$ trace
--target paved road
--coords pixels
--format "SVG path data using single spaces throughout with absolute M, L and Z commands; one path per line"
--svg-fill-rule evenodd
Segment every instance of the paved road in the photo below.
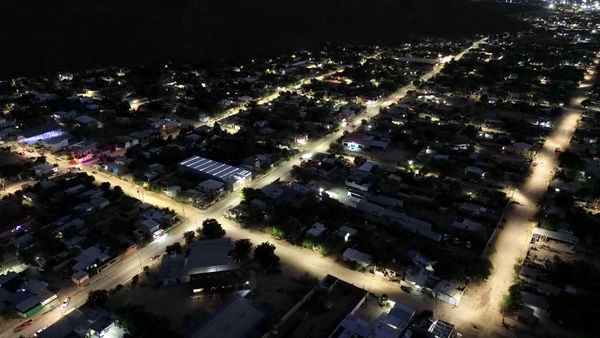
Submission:
M 123 284 L 131 280 L 134 275 L 143 272 L 142 267 L 153 263 L 151 257 L 164 251 L 165 247 L 183 239 L 183 232 L 197 229 L 205 218 L 216 218 L 222 223 L 228 237 L 235 239 L 248 238 L 256 245 L 266 241 L 275 242 L 277 246 L 276 253 L 280 256 L 284 269 L 297 275 L 307 272 L 318 278 L 331 274 L 358 286 L 363 287 L 377 294 L 386 293 L 392 297 L 402 298 L 402 302 L 417 309 L 432 308 L 432 300 L 427 297 L 406 294 L 400 291 L 399 285 L 378 277 L 349 269 L 329 257 L 324 257 L 315 252 L 280 241 L 276 241 L 267 233 L 242 228 L 237 224 L 223 218 L 223 212 L 240 203 L 240 195 L 233 192 L 206 210 L 202 210 L 178 203 L 163 194 L 144 191 L 138 186 L 114 176 L 99 172 L 93 173 L 91 168 L 83 168 L 89 174 L 95 176 L 97 182 L 110 182 L 112 186 L 119 185 L 126 194 L 158 207 L 168 207 L 178 213 L 183 223 L 158 240 L 152 243 L 118 265 L 109 267 L 100 275 L 93 277 L 90 286 L 83 288 L 72 287 L 58 293 L 61 300 L 71 296 L 71 302 L 66 310 L 57 308 L 42 316 L 35 318 L 33 325 L 16 335 L 11 332 L 4 332 L 0 337 L 6 337 L 22 335 L 32 335 L 36 330 L 50 325 L 59 319 L 66 312 L 85 303 L 89 290 L 114 288 L 119 283 Z M 363 119 L 368 119 L 378 114 L 380 109 L 405 97 L 408 91 L 416 89 L 411 83 L 385 98 L 369 104 L 365 112 L 356 117 L 353 123 L 359 123 Z M 252 182 L 249 187 L 260 188 L 276 180 L 288 178 L 292 167 L 301 162 L 297 157 L 282 164 L 263 177 Z M 326 151 L 344 132 L 340 130 L 321 139 L 310 142 L 303 147 L 303 151 L 312 153 Z M 445 59 L 420 78 L 426 82 L 441 71 L 449 59 Z M 454 59 L 459 59 L 472 48 L 478 46 L 484 39 L 477 41 L 457 55 Z
M 4 185 L 3 189 L 0 189 L 0 197 L 11 194 L 17 191 L 22 189 L 24 186 L 28 185 L 32 185 L 36 183 L 36 181 L 30 180 L 24 180 L 22 181 L 4 183 Z
M 519 204 L 511 204 L 505 215 L 506 220 L 503 228 L 499 233 L 493 245 L 491 260 L 494 268 L 493 272 L 485 285 L 468 289 L 459 308 L 460 315 L 456 317 L 463 322 L 480 323 L 488 331 L 481 333 L 490 337 L 492 332 L 498 333 L 498 328 L 501 324 L 500 304 L 503 296 L 507 293 L 514 280 L 514 264 L 525 257 L 535 223 L 531 221 L 538 212 L 538 202 L 547 190 L 550 183 L 558 166 L 557 157 L 555 153 L 555 148 L 567 149 L 582 114 L 581 102 L 585 99 L 585 93 L 594 81 L 597 75 L 595 68 L 600 59 L 600 53 L 598 53 L 594 64 L 587 70 L 585 79 L 574 94 L 572 99 L 556 122 L 552 132 L 546 140 L 543 147 L 534 159 L 539 165 L 533 166 L 529 176 L 514 194 L 513 200 Z

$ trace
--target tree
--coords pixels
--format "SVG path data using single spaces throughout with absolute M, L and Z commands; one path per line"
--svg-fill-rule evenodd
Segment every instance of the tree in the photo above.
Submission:
M 93 290 L 88 293 L 88 298 L 87 303 L 94 306 L 103 306 L 107 303 L 108 299 L 108 292 L 105 290 L 99 289 L 101 290 Z
M 236 261 L 243 261 L 247 259 L 251 251 L 253 245 L 249 239 L 240 239 L 235 242 L 234 249 L 234 257 Z
M 215 219 L 205 219 L 202 224 L 202 228 L 198 231 L 202 238 L 222 238 L 226 233 L 219 222 Z
M 100 188 L 105 192 L 108 192 L 110 189 L 111 184 L 108 182 L 103 182 L 100 184 Z
M 564 151 L 559 154 L 559 162 L 561 167 L 569 168 L 574 169 L 581 168 L 579 167 L 583 166 L 583 161 L 578 155 L 573 152 L 566 150 L 568 151 Z
M 177 254 L 181 254 L 183 250 L 181 244 L 178 242 L 176 242 L 170 246 L 167 246 L 166 248 L 166 252 L 169 254 L 173 253 Z
M 568 193 L 561 192 L 555 196 L 554 201 L 557 206 L 564 209 L 567 209 L 573 206 L 574 202 L 573 196 L 570 194 L 566 194 Z
M 505 314 L 513 314 L 517 312 L 521 309 L 522 305 L 521 297 L 520 292 L 522 288 L 519 284 L 515 284 L 510 286 L 508 294 L 504 295 L 501 304 L 501 312 Z
M 260 191 L 259 189 L 255 189 L 248 187 L 246 187 L 242 189 L 241 193 L 241 197 L 242 201 L 247 202 L 248 202 L 254 199 L 259 196 Z
M 193 231 L 188 231 L 183 234 L 186 244 L 187 245 L 189 246 L 194 240 L 196 236 L 196 233 Z
M 114 186 L 113 191 L 114 199 L 119 199 L 123 197 L 124 195 L 124 193 L 121 187 L 117 185 L 118 186 Z
M 37 164 L 43 164 L 47 163 L 47 161 L 46 156 L 42 155 L 36 158 L 34 163 Z
M 277 268 L 280 264 L 280 259 L 275 253 L 276 246 L 268 242 L 264 242 L 257 246 L 254 251 L 254 257 L 259 264 L 266 270 L 271 270 Z
M 159 315 L 157 315 L 147 311 L 144 306 L 137 304 L 129 304 L 118 307 L 115 311 L 122 319 L 122 322 L 127 329 L 134 332 L 136 337 L 169 337 L 178 338 L 183 336 L 175 330 L 167 317 Z

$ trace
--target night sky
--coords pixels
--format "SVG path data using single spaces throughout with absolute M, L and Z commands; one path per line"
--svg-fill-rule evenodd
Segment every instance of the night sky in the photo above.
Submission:
M 220 59 L 243 59 L 303 48 L 317 48 L 328 42 L 341 43 L 392 44 L 411 34 L 442 35 L 497 31 L 516 26 L 513 21 L 497 13 L 496 8 L 462 1 L 406 0 L 402 1 L 382 0 L 369 1 L 349 0 L 295 0 L 285 1 L 269 0 L 253 1 L 231 0 L 183 0 L 179 1 L 145 0 L 128 1 L 114 0 L 94 2 L 67 0 L 58 2 L 35 0 L 11 0 L 0 3 L 0 78 L 24 75 L 37 75 L 58 70 L 76 70 L 98 66 L 126 66 L 144 64 L 159 64 L 169 61 L 195 64 L 205 60 Z

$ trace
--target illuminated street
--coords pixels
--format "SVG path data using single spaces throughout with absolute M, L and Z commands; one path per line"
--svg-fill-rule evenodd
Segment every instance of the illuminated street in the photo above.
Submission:
M 270 234 L 241 228 L 236 224 L 223 218 L 223 212 L 240 203 L 240 196 L 236 193 L 230 194 L 205 211 L 178 203 L 165 195 L 141 190 L 139 186 L 116 177 L 84 168 L 85 172 L 95 177 L 97 182 L 109 182 L 113 186 L 120 186 L 126 194 L 161 208 L 170 208 L 179 214 L 183 221 L 181 225 L 177 226 L 156 242 L 150 244 L 119 264 L 105 269 L 101 275 L 93 277 L 91 285 L 85 288 L 73 288 L 59 291 L 59 299 L 71 297 L 69 308 L 80 306 L 86 302 L 88 292 L 92 290 L 113 288 L 118 284 L 124 284 L 131 280 L 132 276 L 143 272 L 143 266 L 153 264 L 152 257 L 163 252 L 165 247 L 177 241 L 182 241 L 184 231 L 197 229 L 205 218 L 214 218 L 220 221 L 230 238 L 248 238 L 256 245 L 266 241 L 275 242 L 277 247 L 277 254 L 281 257 L 284 269 L 297 276 L 307 272 L 319 278 L 330 274 L 377 294 L 386 293 L 391 296 L 406 298 L 406 302 L 416 308 L 431 308 L 433 300 L 422 296 L 407 296 L 396 283 L 379 278 L 374 275 L 352 270 L 338 263 L 333 259 L 282 241 L 275 241 Z M 408 91 L 415 90 L 411 83 L 391 95 L 369 105 L 365 113 L 356 117 L 353 123 L 359 123 L 363 119 L 371 118 L 379 113 L 380 108 L 402 99 Z M 297 157 L 273 169 L 271 172 L 250 184 L 252 188 L 260 188 L 275 180 L 288 178 L 291 168 L 301 162 Z M 26 335 L 31 334 L 40 329 L 50 325 L 60 318 L 63 310 L 59 307 L 34 320 L 34 324 L 19 333 Z M 324 151 L 343 134 L 343 129 L 319 140 L 310 142 L 303 147 L 303 151 L 313 153 Z M 422 75 L 421 80 L 427 80 L 433 77 L 443 69 L 444 62 L 432 68 L 432 70 Z M 468 50 L 479 45 L 484 39 L 474 42 L 471 46 L 454 57 L 459 60 Z M 3 332 L 2 337 L 13 336 L 12 332 Z M 54 163 L 58 159 L 49 159 L 49 163 Z M 60 166 L 69 165 L 62 161 Z
M 514 266 L 519 259 L 523 259 L 527 251 L 532 231 L 535 226 L 533 220 L 538 211 L 538 202 L 547 189 L 550 182 L 558 166 L 556 148 L 567 149 L 578 124 L 582 111 L 580 104 L 584 97 L 585 90 L 595 79 L 596 73 L 593 65 L 590 74 L 580 85 L 580 89 L 575 94 L 569 106 L 565 108 L 563 113 L 558 120 L 551 134 L 547 139 L 542 150 L 537 154 L 535 161 L 541 164 L 531 167 L 530 175 L 514 194 L 512 200 L 517 203 L 511 204 L 505 215 L 506 220 L 502 229 L 498 233 L 491 250 L 491 259 L 494 269 L 488 281 L 473 288 L 469 288 L 465 295 L 463 302 L 454 315 L 456 323 L 462 322 L 466 325 L 471 322 L 479 323 L 483 330 L 479 333 L 486 336 L 499 331 L 506 331 L 499 328 L 502 321 L 500 306 L 502 298 L 508 291 L 509 286 L 514 283 Z
M 0 4 L 0 40 L 5 42 L 0 69 L 0 338 L 493 338 L 596 338 L 600 299 L 600 0 L 380 1 L 310 2 L 295 0 L 262 2 L 190 0 L 169 4 L 154 0 L 33 4 L 33 0 Z

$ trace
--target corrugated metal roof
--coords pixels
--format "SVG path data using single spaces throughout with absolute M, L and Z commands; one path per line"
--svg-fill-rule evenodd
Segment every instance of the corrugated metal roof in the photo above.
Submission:
M 182 166 L 199 172 L 200 173 L 214 177 L 224 181 L 231 177 L 247 177 L 251 175 L 249 171 L 240 168 L 225 164 L 205 158 L 197 156 L 194 156 L 179 163 Z

